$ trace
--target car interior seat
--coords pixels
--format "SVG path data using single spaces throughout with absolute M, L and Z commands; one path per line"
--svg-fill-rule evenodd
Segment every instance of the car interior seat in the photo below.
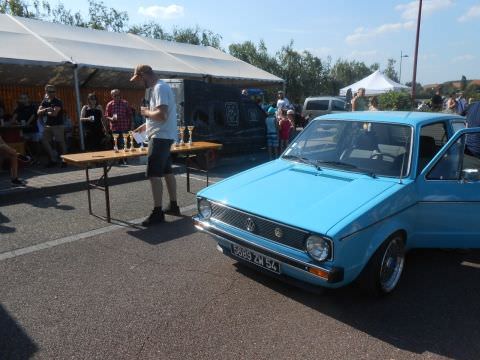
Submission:
M 438 150 L 433 137 L 420 135 L 419 151 L 418 172 L 419 174 L 425 167 L 434 157 Z

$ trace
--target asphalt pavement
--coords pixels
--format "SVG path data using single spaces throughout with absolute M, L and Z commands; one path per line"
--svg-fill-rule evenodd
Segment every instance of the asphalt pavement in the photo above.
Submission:
M 278 281 L 238 264 L 217 251 L 215 241 L 194 229 L 190 218 L 195 212 L 195 195 L 185 192 L 186 177 L 179 171 L 177 178 L 182 217 L 168 216 L 166 223 L 145 229 L 138 225 L 152 208 L 150 190 L 146 180 L 122 182 L 111 187 L 113 224 L 109 224 L 100 218 L 88 215 L 85 191 L 64 191 L 59 194 L 32 196 L 24 201 L 10 201 L 0 207 L 0 359 L 303 359 L 477 359 L 480 352 L 480 307 L 478 303 L 480 292 L 480 252 L 424 250 L 410 253 L 407 259 L 406 270 L 397 292 L 383 299 L 373 299 L 364 295 L 355 287 L 326 292 L 321 295 L 309 293 Z M 213 182 L 262 162 L 263 157 L 250 157 L 240 161 L 232 160 L 212 172 Z M 104 215 L 103 193 L 94 197 L 94 213 Z M 193 192 L 205 186 L 205 179 L 199 174 L 193 177 Z

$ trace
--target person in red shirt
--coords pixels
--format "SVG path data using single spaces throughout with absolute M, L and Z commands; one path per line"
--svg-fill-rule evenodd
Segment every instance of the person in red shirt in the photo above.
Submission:
M 292 126 L 291 121 L 287 118 L 285 110 L 283 109 L 284 110 L 280 110 L 279 118 L 280 140 L 280 148 L 282 152 L 286 149 L 287 146 L 289 141 L 290 133 L 292 130 Z
M 106 106 L 105 113 L 105 117 L 110 125 L 110 129 L 114 135 L 119 133 L 118 144 L 121 149 L 123 146 L 123 139 L 122 135 L 128 131 L 132 130 L 132 115 L 131 108 L 126 100 L 121 99 L 120 93 L 120 89 L 113 89 L 111 92 L 112 99 Z

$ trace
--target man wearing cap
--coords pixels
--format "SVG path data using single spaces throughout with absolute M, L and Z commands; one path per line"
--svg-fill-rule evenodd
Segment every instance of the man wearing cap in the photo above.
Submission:
M 169 85 L 163 81 L 159 79 L 150 66 L 146 65 L 138 65 L 135 70 L 134 74 L 130 81 L 135 81 L 143 84 L 147 90 L 146 96 L 147 104 L 141 107 L 141 114 L 146 117 L 146 122 L 134 130 L 138 132 L 146 131 L 149 142 L 146 174 L 150 181 L 154 203 L 154 208 L 151 214 L 141 225 L 148 226 L 165 221 L 165 214 L 180 216 L 180 210 L 177 204 L 176 189 L 176 181 L 172 171 L 172 161 L 170 151 L 171 146 L 177 135 L 176 103 L 174 94 Z M 170 200 L 170 206 L 166 209 L 162 211 L 162 200 L 163 194 L 162 177 L 165 178 L 166 185 Z
M 56 97 L 56 88 L 52 85 L 45 85 L 45 96 L 38 109 L 37 114 L 39 116 L 46 117 L 42 140 L 42 144 L 46 150 L 49 157 L 49 161 L 46 167 L 52 167 L 57 163 L 54 157 L 51 142 L 53 139 L 60 144 L 62 154 L 66 153 L 65 131 L 63 117 L 63 104 L 61 100 Z M 61 162 L 62 167 L 65 166 L 65 162 Z

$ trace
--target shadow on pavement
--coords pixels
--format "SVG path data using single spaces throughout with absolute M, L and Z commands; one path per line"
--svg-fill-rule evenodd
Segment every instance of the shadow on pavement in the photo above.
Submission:
M 60 205 L 58 200 L 58 196 L 56 195 L 50 195 L 52 196 L 47 196 L 40 198 L 36 198 L 28 200 L 25 201 L 25 203 L 29 204 L 35 207 L 44 209 L 49 208 L 53 208 L 61 210 L 73 210 L 76 208 L 69 205 Z
M 5 223 L 9 223 L 11 220 L 0 212 L 0 234 L 12 233 L 16 231 L 17 230 L 13 227 L 2 225 Z
M 417 354 L 431 353 L 449 358 L 466 360 L 477 359 L 480 352 L 480 328 L 478 320 L 480 316 L 480 250 L 472 250 L 468 252 L 433 250 L 416 250 L 408 255 L 405 271 L 398 289 L 392 295 L 378 299 L 363 295 L 355 285 L 340 289 L 327 291 L 321 296 L 309 293 L 261 274 L 245 266 L 238 266 L 238 271 L 249 278 L 313 309 L 393 346 Z
M 12 318 L 4 308 L 0 304 L 0 359 L 15 359 L 22 360 L 31 358 L 38 349 L 38 347 L 19 324 Z
M 166 222 L 138 230 L 134 230 L 126 231 L 129 235 L 152 245 L 156 245 L 190 235 L 196 231 L 190 216 L 175 217 L 166 216 Z

